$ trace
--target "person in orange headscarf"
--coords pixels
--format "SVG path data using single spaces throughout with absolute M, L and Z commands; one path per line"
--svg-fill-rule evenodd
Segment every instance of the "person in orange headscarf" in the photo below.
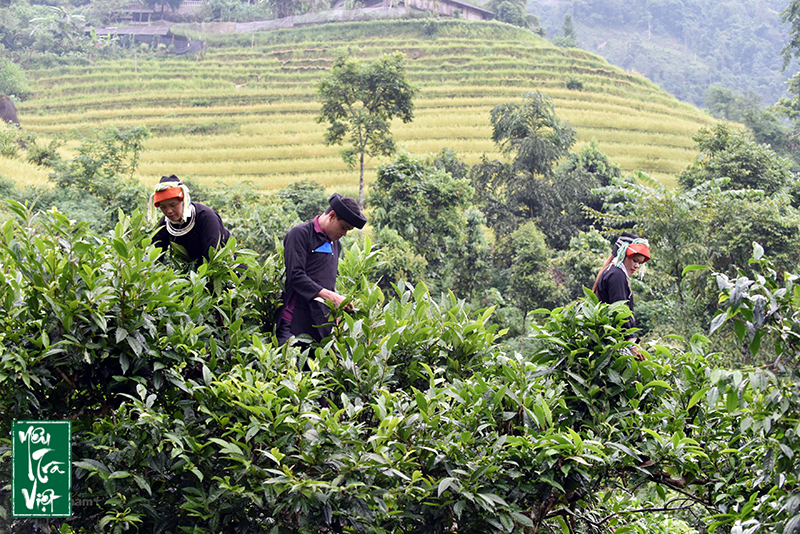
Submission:
M 633 233 L 623 232 L 612 248 L 611 254 L 598 274 L 593 287 L 594 292 L 600 301 L 609 304 L 625 300 L 632 313 L 625 325 L 628 329 L 636 328 L 633 293 L 630 286 L 630 277 L 640 270 L 651 257 L 648 241 Z M 631 347 L 631 351 L 638 360 L 643 360 L 644 356 L 636 345 Z M 630 333 L 625 338 L 635 342 L 639 340 L 636 333 Z
M 193 262 L 209 259 L 210 247 L 218 248 L 224 246 L 231 233 L 224 227 L 220 216 L 212 209 L 204 205 L 191 201 L 188 188 L 174 175 L 162 177 L 150 198 L 148 205 L 148 221 L 156 220 L 159 209 L 162 216 L 158 224 L 160 228 L 153 240 L 155 246 L 167 251 L 172 243 L 179 245 L 186 251 L 189 260 Z

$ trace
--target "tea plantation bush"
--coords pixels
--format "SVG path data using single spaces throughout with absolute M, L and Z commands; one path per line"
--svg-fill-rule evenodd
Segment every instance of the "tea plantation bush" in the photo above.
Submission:
M 371 281 L 378 259 L 367 238 L 351 244 L 340 264 L 340 285 L 355 307 L 351 312 L 337 311 L 333 337 L 304 351 L 294 346 L 275 346 L 271 321 L 278 302 L 282 272 L 280 254 L 261 259 L 232 240 L 195 271 L 183 273 L 160 261 L 139 213 L 121 215 L 112 233 L 99 236 L 55 211 L 32 214 L 19 204 L 10 204 L 15 215 L 0 228 L 0 425 L 0 527 L 10 532 L 306 532 L 434 533 L 439 532 L 647 532 L 665 514 L 686 533 L 693 527 L 724 532 L 795 532 L 797 524 L 796 467 L 798 394 L 792 375 L 757 369 L 716 369 L 700 338 L 649 346 L 649 359 L 639 363 L 625 351 L 625 305 L 601 305 L 591 294 L 561 309 L 539 312 L 541 318 L 523 353 L 506 349 L 487 309 L 476 314 L 451 295 L 432 296 L 425 286 L 396 285 L 385 292 Z M 10 424 L 13 419 L 67 419 L 73 420 L 74 518 L 62 520 L 16 520 L 10 517 Z

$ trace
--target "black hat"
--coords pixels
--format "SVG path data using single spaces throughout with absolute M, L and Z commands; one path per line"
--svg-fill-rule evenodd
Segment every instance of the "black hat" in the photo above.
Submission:
M 334 193 L 329 200 L 329 204 L 338 217 L 355 227 L 360 229 L 363 228 L 367 221 L 358 208 L 358 205 L 350 199 L 354 205 L 355 211 L 347 206 L 343 201 L 343 197 L 339 193 Z

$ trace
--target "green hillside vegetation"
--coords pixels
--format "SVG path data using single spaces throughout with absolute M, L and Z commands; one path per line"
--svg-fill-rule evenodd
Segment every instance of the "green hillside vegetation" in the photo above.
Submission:
M 684 101 L 700 105 L 705 103 L 709 86 L 715 85 L 738 91 L 756 93 L 765 105 L 771 105 L 786 94 L 786 83 L 795 72 L 793 66 L 784 72 L 781 51 L 787 42 L 787 26 L 781 21 L 781 13 L 789 3 L 783 0 L 738 0 L 723 2 L 712 0 L 554 0 L 529 3 L 529 9 L 539 17 L 549 36 L 558 37 L 563 31 L 562 26 L 565 14 L 573 16 L 578 45 L 602 55 L 615 65 L 641 73 Z
M 196 57 L 167 56 L 156 51 L 144 51 L 135 58 L 72 66 L 33 69 L 27 72 L 36 95 L 18 106 L 23 127 L 41 136 L 69 135 L 76 128 L 135 125 L 148 127 L 154 135 L 147 143 L 137 175 L 144 180 L 170 173 L 191 177 L 200 183 L 232 183 L 247 179 L 260 189 L 276 190 L 296 180 L 309 179 L 348 191 L 359 178 L 339 157 L 339 147 L 323 145 L 324 125 L 315 121 L 320 106 L 315 89 L 337 52 L 346 48 L 356 60 L 370 60 L 397 49 L 407 54 L 409 79 L 421 90 L 415 101 L 415 117 L 412 123 L 392 125 L 399 146 L 412 153 L 427 154 L 450 148 L 471 165 L 483 156 L 500 157 L 490 138 L 489 111 L 500 102 L 519 101 L 524 91 L 539 90 L 553 98 L 560 118 L 570 123 L 578 132 L 578 148 L 596 139 L 601 150 L 626 171 L 641 170 L 669 184 L 696 154 L 691 136 L 715 120 L 694 107 L 680 102 L 641 76 L 628 74 L 595 55 L 578 49 L 560 49 L 527 31 L 501 23 L 451 21 L 382 21 L 248 34 L 198 34 L 188 25 L 181 30 L 193 37 L 206 39 L 206 54 Z M 367 181 L 374 181 L 374 171 L 367 173 Z M 374 158 L 369 164 L 373 169 L 380 161 Z

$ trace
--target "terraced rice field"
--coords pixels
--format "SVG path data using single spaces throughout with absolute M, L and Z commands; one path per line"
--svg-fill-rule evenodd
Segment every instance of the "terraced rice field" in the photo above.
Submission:
M 157 176 L 173 173 L 206 184 L 247 180 L 266 190 L 276 190 L 297 179 L 310 178 L 345 192 L 355 192 L 358 170 L 348 168 L 339 156 L 340 147 L 323 145 L 325 126 L 314 121 L 320 107 L 315 90 L 338 51 L 347 50 L 358 60 L 368 61 L 400 49 L 407 55 L 408 76 L 421 91 L 415 100 L 415 118 L 413 123 L 392 125 L 399 147 L 420 156 L 450 148 L 471 165 L 483 157 L 500 158 L 490 138 L 489 112 L 497 103 L 521 102 L 524 91 L 540 90 L 554 99 L 558 116 L 572 125 L 578 133 L 579 146 L 592 140 L 626 171 L 641 170 L 667 183 L 674 183 L 674 174 L 685 168 L 696 154 L 691 136 L 715 121 L 702 111 L 678 101 L 641 76 L 626 73 L 593 54 L 576 49 L 562 50 L 528 32 L 501 23 L 440 21 L 433 36 L 424 21 L 387 21 L 339 24 L 252 34 L 203 35 L 188 33 L 207 42 L 206 53 L 195 57 L 140 55 L 133 59 L 28 71 L 37 96 L 18 107 L 22 126 L 43 136 L 68 135 L 76 129 L 131 125 L 146 126 L 154 133 L 142 155 L 138 176 L 149 183 Z M 379 159 L 370 160 L 366 180 L 372 181 Z M 583 90 L 568 90 L 568 81 L 582 82 Z

